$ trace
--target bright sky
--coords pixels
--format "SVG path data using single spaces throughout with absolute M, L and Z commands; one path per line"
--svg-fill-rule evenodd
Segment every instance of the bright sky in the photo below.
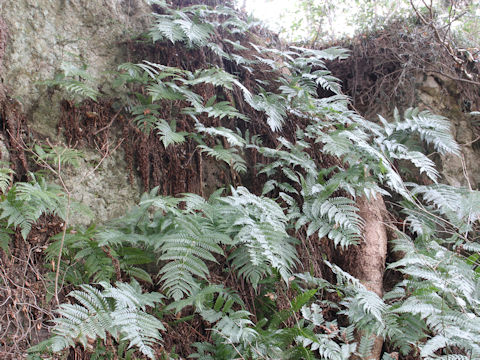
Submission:
M 247 12 L 252 13 L 256 17 L 262 20 L 274 29 L 278 30 L 280 23 L 280 18 L 283 13 L 287 14 L 294 11 L 296 0 L 247 0 L 245 1 Z
M 296 0 L 236 0 L 240 7 L 245 3 L 247 12 L 253 14 L 253 16 L 265 22 L 271 30 L 278 32 L 282 27 L 289 28 L 294 20 L 294 15 L 298 5 Z M 342 12 L 337 16 L 335 16 L 335 29 L 341 29 L 341 31 L 337 31 L 337 35 L 345 34 L 349 35 L 353 34 L 354 30 L 352 26 L 347 24 L 348 13 Z M 299 33 L 300 36 L 309 34 L 303 34 Z M 347 9 L 351 12 L 351 8 Z M 290 13 L 292 17 L 288 17 Z
M 409 2 L 405 0 L 376 1 L 364 1 L 359 3 L 353 0 L 347 1 L 339 1 L 334 4 L 332 2 L 328 3 L 335 6 L 328 10 L 329 16 L 324 19 L 323 30 L 330 37 L 352 36 L 359 25 L 354 23 L 360 18 L 365 17 L 373 21 L 371 14 L 373 12 L 381 18 L 388 18 L 394 14 L 399 14 L 410 8 Z M 299 0 L 236 0 L 239 7 L 245 4 L 247 12 L 266 23 L 271 30 L 278 32 L 282 27 L 290 30 L 293 21 L 301 19 L 297 13 Z M 315 30 L 308 27 L 306 22 L 296 30 L 297 37 L 311 37 Z M 325 0 L 309 0 L 313 6 L 321 6 Z M 374 22 L 364 24 L 371 26 Z

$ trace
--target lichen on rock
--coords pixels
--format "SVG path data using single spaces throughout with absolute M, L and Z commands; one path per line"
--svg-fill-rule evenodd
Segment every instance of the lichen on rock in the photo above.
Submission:
M 149 20 L 150 7 L 142 0 L 54 0 L 19 0 L 0 2 L 0 11 L 8 29 L 8 37 L 3 62 L 0 69 L 4 85 L 8 90 L 11 97 L 17 99 L 23 106 L 31 121 L 30 126 L 45 135 L 49 134 L 49 130 L 54 129 L 60 113 L 57 106 L 58 98 L 44 87 L 38 85 L 38 82 L 53 78 L 63 62 L 80 61 L 88 65 L 88 71 L 97 79 L 99 87 L 106 78 L 105 71 L 116 67 L 118 63 L 125 60 L 126 55 L 124 47 L 120 46 L 119 41 L 127 39 L 145 29 Z
M 0 12 L 5 24 L 4 28 L 0 25 L 0 52 L 4 52 L 3 61 L 0 61 L 1 87 L 18 103 L 26 117 L 30 129 L 41 138 L 49 138 L 54 141 L 63 134 L 57 131 L 57 125 L 61 115 L 61 101 L 68 96 L 65 92 L 48 88 L 40 84 L 41 81 L 52 79 L 65 61 L 85 64 L 89 72 L 96 81 L 94 85 L 101 89 L 105 87 L 108 79 L 108 70 L 115 70 L 118 64 L 128 60 L 126 49 L 120 42 L 135 36 L 148 27 L 150 7 L 144 0 L 19 0 L 0 2 Z M 90 171 L 102 158 L 102 154 L 88 146 L 80 150 L 86 155 L 79 168 L 66 173 L 66 183 L 72 192 L 74 199 L 80 201 L 92 209 L 96 222 L 102 222 L 122 214 L 139 199 L 140 189 L 134 178 L 134 185 L 129 180 L 122 150 L 118 149 L 110 156 L 105 158 L 95 172 Z M 93 220 L 87 216 L 73 218 L 75 224 L 87 225 Z

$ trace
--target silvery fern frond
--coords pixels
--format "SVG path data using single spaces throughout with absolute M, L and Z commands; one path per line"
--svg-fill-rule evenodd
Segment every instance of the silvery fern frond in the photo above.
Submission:
M 114 287 L 107 283 L 100 283 L 104 290 L 98 289 L 90 285 L 82 285 L 80 290 L 73 291 L 68 295 L 76 300 L 79 304 L 61 304 L 57 311 L 60 316 L 54 320 L 55 324 L 53 331 L 54 335 L 51 341 L 52 351 L 58 352 L 79 342 L 85 347 L 90 340 L 99 338 L 105 340 L 108 333 L 118 341 L 123 340 L 128 340 L 131 346 L 137 347 L 141 353 L 151 359 L 155 358 L 152 345 L 163 340 L 158 330 L 165 330 L 162 322 L 146 312 L 145 306 L 152 306 L 161 301 L 162 297 L 159 293 L 142 294 L 139 284 L 134 282 L 131 284 L 119 283 Z

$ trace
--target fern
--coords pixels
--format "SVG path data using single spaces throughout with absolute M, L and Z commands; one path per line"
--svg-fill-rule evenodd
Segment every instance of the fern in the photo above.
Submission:
M 239 215 L 232 224 L 238 227 L 238 231 L 233 240 L 240 246 L 231 255 L 232 264 L 240 274 L 250 281 L 255 287 L 260 279 L 270 272 L 272 268 L 278 270 L 283 280 L 287 282 L 291 274 L 291 270 L 298 261 L 294 245 L 295 241 L 286 232 L 287 219 L 280 206 L 270 199 L 257 197 L 244 188 L 232 189 L 232 195 L 222 200 L 233 208 L 237 209 Z
M 150 134 L 150 133 L 157 125 L 159 121 L 160 115 L 158 111 L 160 105 L 152 104 L 152 97 L 147 98 L 149 99 L 143 98 L 142 104 L 133 106 L 129 108 L 130 113 L 135 116 L 134 121 L 135 125 L 146 134 Z
M 422 186 L 415 186 L 411 192 L 415 195 L 422 195 L 426 203 L 430 203 L 438 210 L 440 214 L 444 215 L 450 220 L 456 224 L 463 222 L 465 223 L 469 223 L 477 221 L 480 214 L 480 208 L 478 205 L 478 201 L 480 198 L 480 193 L 477 191 L 469 190 L 462 188 L 456 188 L 448 185 L 438 184 L 440 185 Z
M 393 132 L 393 136 L 397 132 L 417 133 L 423 141 L 424 141 L 428 144 L 432 144 L 436 150 L 443 154 L 448 153 L 459 154 L 459 147 L 450 132 L 450 122 L 445 118 L 441 116 L 433 114 L 427 110 L 423 111 L 413 108 L 408 108 L 404 114 L 404 120 L 402 121 L 397 110 L 395 110 L 394 116 L 395 122 L 390 125 L 387 129 Z
M 170 13 L 165 15 L 155 14 L 155 23 L 150 30 L 149 34 L 153 41 L 157 41 L 165 39 L 171 41 L 172 43 L 179 42 L 183 42 L 188 46 L 205 46 L 213 32 L 213 28 L 210 24 L 196 20 L 187 14 L 185 10 L 181 11 L 171 10 L 167 7 L 163 7 Z
M 172 121 L 169 125 L 165 120 L 159 119 L 156 124 L 156 129 L 165 148 L 172 144 L 179 144 L 185 142 L 185 136 L 189 133 L 185 132 L 176 132 L 176 122 Z
M 158 188 L 143 196 L 137 208 L 101 229 L 66 235 L 63 251 L 65 280 L 77 284 L 91 279 L 111 281 L 115 270 L 111 258 L 119 260 L 122 272 L 151 282 L 149 275 L 135 264 L 157 257 L 159 287 L 172 302 L 160 311 L 181 313 L 186 308 L 212 330 L 211 343 L 196 343 L 196 358 L 300 358 L 347 359 L 351 357 L 367 358 L 372 348 L 372 335 L 381 336 L 404 355 L 414 351 L 426 359 L 479 358 L 479 290 L 478 266 L 480 247 L 476 233 L 480 211 L 478 192 L 436 184 L 421 186 L 405 182 L 398 170 L 406 160 L 436 183 L 441 176 L 424 150 L 424 144 L 442 154 L 459 152 L 446 119 L 426 111 L 408 109 L 401 118 L 397 110 L 389 120 L 380 117 L 379 122 L 368 121 L 351 109 L 350 100 L 342 94 L 339 82 L 325 66 L 325 61 L 345 58 L 349 52 L 338 48 L 316 50 L 294 47 L 284 50 L 263 48 L 246 42 L 242 35 L 255 25 L 238 17 L 231 8 L 196 5 L 175 10 L 162 1 L 153 1 L 162 8 L 149 32 L 151 40 L 183 44 L 189 48 L 198 48 L 216 63 L 224 63 L 232 74 L 216 66 L 191 71 L 146 61 L 138 64 L 121 64 L 115 85 L 144 93 L 129 94 L 126 102 L 136 125 L 147 134 L 154 130 L 165 147 L 184 142 L 189 135 L 198 142 L 198 149 L 238 172 L 246 173 L 245 151 L 255 151 L 268 160 L 258 171 L 264 183 L 261 197 L 240 186 L 225 194 L 220 189 L 207 200 L 193 193 L 167 197 L 157 196 Z M 360 281 L 331 263 L 325 262 L 338 279 L 334 285 L 308 274 L 295 274 L 299 262 L 295 237 L 327 237 L 337 246 L 346 247 L 361 242 L 364 223 L 355 204 L 358 196 L 372 197 L 379 194 L 392 196 L 392 202 L 400 205 L 406 233 L 397 233 L 396 249 L 405 255 L 388 268 L 403 273 L 403 278 L 382 298 L 365 288 Z M 160 339 L 161 322 L 146 313 L 146 307 L 160 301 L 158 294 L 142 294 L 138 285 L 118 283 L 116 287 L 101 282 L 101 288 L 86 285 L 71 294 L 77 304 L 62 304 L 55 328 L 54 349 L 58 350 L 93 339 L 105 340 L 107 335 L 136 347 L 145 355 L 153 358 L 152 345 Z M 42 212 L 62 214 L 61 202 L 50 199 L 57 190 L 36 187 L 35 182 L 14 184 L 1 204 L 2 217 L 9 227 L 19 226 L 24 236 Z M 271 291 L 288 287 L 295 296 L 284 311 L 276 311 L 273 299 L 268 310 L 248 313 L 238 293 L 213 283 L 209 268 L 220 262 L 258 291 L 255 304 Z M 251 118 L 264 118 L 272 133 L 281 131 L 287 119 L 294 119 L 300 126 L 286 138 L 277 136 L 265 145 L 243 130 L 247 112 Z M 66 68 L 56 84 L 95 100 L 96 93 L 88 93 L 92 80 L 83 69 Z M 175 119 L 165 118 L 165 105 L 178 106 L 180 115 L 188 115 L 195 122 L 196 135 L 177 131 Z M 249 73 L 254 77 L 259 68 L 267 74 L 256 91 L 247 89 L 234 74 Z M 37 149 L 45 162 L 56 161 L 57 150 Z M 251 109 L 244 111 L 233 103 L 241 93 Z M 196 91 L 205 84 L 216 91 L 208 99 Z M 337 159 L 324 170 L 317 164 L 324 155 Z M 58 239 L 53 239 L 48 259 L 61 250 Z M 331 91 L 335 95 L 318 99 L 319 88 Z M 344 320 L 327 322 L 325 313 Z M 7 173 L 2 188 L 8 189 Z M 356 342 L 354 334 L 365 334 Z M 281 278 L 284 283 L 272 285 Z
M 303 204 L 303 210 L 304 215 L 298 219 L 296 227 L 298 228 L 303 224 L 309 222 L 307 230 L 308 237 L 317 231 L 320 238 L 326 236 L 342 247 L 346 247 L 358 243 L 362 238 L 363 219 L 357 214 L 358 209 L 353 201 L 347 198 L 338 197 L 331 199 L 326 199 L 320 195 L 317 199 L 313 198 Z
M 51 243 L 46 250 L 46 262 L 55 262 L 62 247 L 61 275 L 65 282 L 76 286 L 92 281 L 96 283 L 102 281 L 112 281 L 117 273 L 112 259 L 118 262 L 119 269 L 130 277 L 152 283 L 151 276 L 138 265 L 148 264 L 154 261 L 153 255 L 146 250 L 130 246 L 124 233 L 118 232 L 114 233 L 109 229 L 97 229 L 93 226 L 87 229 L 78 228 L 66 232 L 62 245 L 62 233 L 54 236 Z M 121 233 L 125 238 L 119 239 Z
M 267 123 L 272 130 L 272 131 L 276 131 L 280 130 L 284 122 L 286 115 L 286 106 L 284 98 L 280 96 L 275 94 L 262 91 L 262 92 L 254 96 L 252 100 L 250 101 L 250 105 L 256 110 L 265 112 L 267 116 Z
M 54 146 L 41 146 L 37 144 L 33 147 L 34 155 L 35 159 L 40 163 L 44 162 L 53 166 L 56 168 L 61 164 L 61 166 L 70 166 L 75 168 L 79 166 L 79 161 L 85 157 L 83 153 L 75 149 L 58 145 Z
M 148 132 L 156 128 L 165 147 L 183 142 L 186 134 L 185 132 L 176 132 L 173 120 L 169 126 L 167 122 L 159 117 L 157 101 L 161 100 L 172 101 L 180 100 L 188 102 L 192 107 L 182 107 L 181 112 L 192 116 L 198 122 L 195 115 L 206 113 L 209 117 L 221 119 L 226 118 L 237 118 L 247 121 L 247 117 L 241 113 L 227 101 L 217 101 L 217 97 L 213 96 L 204 103 L 204 99 L 192 90 L 195 85 L 205 83 L 223 87 L 231 91 L 234 85 L 241 88 L 245 92 L 249 92 L 238 81 L 235 77 L 218 68 L 212 68 L 195 72 L 195 73 L 146 61 L 139 64 L 125 64 L 122 68 L 130 75 L 122 74 L 123 78 L 130 76 L 132 81 L 137 81 L 146 85 L 147 97 L 137 94 L 137 98 L 142 104 L 133 106 L 129 109 L 135 117 L 135 121 L 141 130 Z
M 142 243 L 155 248 L 161 262 L 160 281 L 167 295 L 179 300 L 196 292 L 201 288 L 201 279 L 207 280 L 209 274 L 207 262 L 217 262 L 215 255 L 225 254 L 220 245 L 234 246 L 234 250 L 231 257 L 232 265 L 255 286 L 258 281 L 276 269 L 287 283 L 297 259 L 295 242 L 286 232 L 287 219 L 282 210 L 274 201 L 253 195 L 244 188 L 232 189 L 232 196 L 222 197 L 215 193 L 208 202 L 190 193 L 179 199 L 155 196 L 155 190 L 148 196 L 144 196 L 136 215 L 127 220 L 136 226 L 133 234 L 130 229 L 128 236 L 125 232 L 107 232 L 108 238 L 103 239 L 102 244 L 118 244 L 117 238 L 138 244 Z M 158 209 L 151 221 L 143 215 L 148 213 L 152 207 Z M 184 204 L 184 211 L 178 208 L 180 202 Z
M 465 350 L 474 357 L 478 355 L 480 349 L 473 339 L 477 337 L 480 329 L 474 324 L 478 322 L 477 301 L 478 277 L 474 273 L 471 266 L 460 257 L 435 241 L 431 241 L 418 245 L 419 249 L 404 236 L 397 241 L 397 248 L 406 251 L 405 258 L 389 266 L 397 269 L 410 276 L 409 280 L 399 284 L 399 288 L 411 288 L 416 289 L 411 296 L 402 301 L 402 297 L 397 297 L 398 303 L 392 307 L 392 311 L 403 316 L 417 315 L 432 333 L 432 337 L 420 346 L 422 355 L 426 358 L 432 358 L 451 347 L 457 347 Z
M 243 173 L 247 171 L 246 162 L 238 153 L 238 148 L 225 148 L 219 144 L 212 148 L 205 145 L 198 145 L 202 152 L 206 152 L 209 156 L 213 157 L 218 160 L 222 161 L 229 165 L 231 168 L 240 173 Z
M 167 294 L 177 300 L 183 297 L 184 294 L 190 293 L 198 288 L 198 283 L 194 280 L 192 276 L 206 279 L 209 272 L 204 260 L 216 262 L 215 258 L 212 253 L 222 254 L 222 250 L 216 242 L 216 236 L 207 231 L 205 234 L 205 227 L 202 227 L 200 223 L 189 216 L 188 220 L 176 219 L 176 225 L 182 229 L 181 231 L 166 235 L 161 238 L 161 255 L 160 260 L 169 261 L 160 271 L 163 288 L 168 289 Z
M 54 79 L 43 81 L 42 84 L 49 86 L 58 86 L 66 90 L 75 97 L 79 97 L 81 99 L 88 98 L 96 102 L 100 92 L 91 85 L 94 81 L 94 80 L 87 71 L 86 65 L 80 68 L 70 63 L 62 63 L 62 73 L 56 75 Z
M 161 302 L 162 296 L 157 293 L 142 294 L 139 284 L 135 282 L 128 284 L 119 282 L 115 288 L 107 283 L 101 281 L 102 291 L 89 285 L 82 285 L 80 290 L 72 291 L 69 295 L 80 304 L 61 304 L 58 310 L 60 316 L 54 320 L 55 324 L 53 331 L 55 335 L 50 341 L 52 352 L 59 352 L 68 347 L 73 346 L 78 342 L 85 347 L 90 339 L 94 340 L 98 338 L 105 340 L 108 332 L 116 341 L 125 340 L 129 341 L 130 345 L 138 348 L 140 352 L 151 359 L 155 358 L 152 345 L 163 340 L 158 330 L 165 330 L 162 322 L 145 312 L 147 306 L 153 306 L 157 303 Z
M 1 212 L 0 219 L 7 219 L 7 227 L 19 227 L 24 240 L 28 236 L 34 223 L 36 223 L 42 214 L 52 214 L 64 218 L 66 209 L 66 197 L 62 190 L 57 186 L 46 182 L 42 177 L 31 174 L 33 180 L 27 183 L 23 182 L 18 182 L 12 185 L 5 198 L 0 204 L 0 208 Z
M 217 67 L 212 67 L 207 69 L 198 70 L 189 76 L 190 79 L 186 80 L 185 83 L 187 85 L 195 85 L 204 83 L 205 84 L 210 84 L 215 86 L 219 86 L 225 88 L 229 90 L 233 90 L 233 85 L 239 82 L 238 81 L 237 78 L 233 75 Z
M 234 146 L 243 147 L 246 145 L 246 140 L 240 135 L 227 128 L 221 127 L 206 127 L 197 120 L 196 123 L 196 131 L 199 133 L 204 133 L 213 136 L 221 136 L 226 139 L 230 146 Z
M 14 171 L 6 167 L 0 167 L 0 191 L 4 194 L 5 194 L 10 186 L 12 179 L 12 174 L 14 174 Z

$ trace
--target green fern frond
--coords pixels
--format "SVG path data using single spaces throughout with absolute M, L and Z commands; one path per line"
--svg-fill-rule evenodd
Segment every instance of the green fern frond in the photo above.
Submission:
M 191 86 L 203 83 L 207 84 L 211 84 L 214 86 L 220 86 L 227 89 L 232 90 L 234 84 L 238 82 L 237 78 L 233 75 L 229 73 L 224 70 L 217 67 L 210 67 L 212 68 L 197 70 L 191 75 L 191 79 L 186 80 L 184 84 L 191 85 Z
M 296 241 L 287 234 L 286 229 L 287 218 L 279 205 L 270 199 L 253 195 L 246 188 L 232 189 L 232 195 L 221 200 L 239 210 L 239 215 L 233 223 L 240 228 L 234 238 L 239 248 L 231 254 L 232 265 L 247 279 L 256 287 L 260 279 L 270 272 L 272 268 L 278 270 L 283 280 L 288 282 L 292 269 L 298 260 L 295 248 Z
M 236 172 L 243 173 L 247 171 L 246 162 L 238 153 L 238 148 L 225 148 L 220 144 L 212 148 L 205 145 L 198 145 L 198 148 L 200 148 L 202 153 L 205 152 L 210 156 L 214 157 L 216 159 L 224 162 L 234 169 Z
M 146 306 L 151 306 L 161 301 L 160 295 L 155 293 L 147 294 L 142 294 L 138 282 L 130 284 L 118 283 L 116 288 L 107 283 L 100 283 L 105 290 L 101 291 L 89 285 L 82 285 L 80 290 L 73 291 L 69 295 L 77 300 L 80 304 L 61 304 L 57 312 L 61 315 L 54 320 L 55 324 L 53 331 L 54 334 L 51 347 L 53 352 L 59 352 L 70 346 L 74 346 L 77 342 L 86 347 L 89 340 L 98 338 L 105 340 L 108 333 L 118 341 L 122 340 L 128 340 L 131 346 L 136 346 L 143 354 L 151 359 L 155 358 L 152 345 L 162 340 L 159 330 L 165 330 L 162 322 L 144 311 Z
M 93 77 L 87 72 L 86 67 L 80 68 L 73 64 L 69 63 L 63 63 L 61 66 L 62 72 L 55 77 L 55 79 L 43 81 L 42 84 L 49 86 L 58 86 L 66 90 L 74 96 L 77 96 L 81 98 L 89 98 L 95 102 L 100 95 L 100 92 L 91 85 L 94 81 Z
M 307 230 L 307 237 L 318 231 L 319 238 L 326 236 L 338 246 L 339 245 L 343 248 L 358 243 L 362 238 L 363 222 L 362 218 L 358 215 L 358 209 L 353 201 L 347 198 L 340 197 L 327 199 L 323 196 L 317 196 L 319 197 L 307 198 L 303 206 L 303 214 L 298 220 L 296 226 L 297 230 L 302 225 L 309 223 Z
M 189 133 L 185 132 L 176 132 L 176 121 L 172 120 L 169 125 L 164 119 L 159 119 L 157 122 L 155 127 L 165 148 L 172 144 L 182 144 L 185 140 L 185 136 Z
M 52 165 L 56 168 L 60 165 L 62 167 L 66 166 L 79 167 L 79 161 L 84 158 L 84 154 L 80 151 L 76 149 L 57 145 L 55 146 L 45 146 L 35 145 L 33 149 L 35 158 L 36 157 L 39 162 L 45 162 Z
M 204 106 L 199 103 L 192 103 L 194 106 L 194 108 L 185 108 L 181 111 L 192 116 L 196 114 L 207 113 L 209 117 L 222 119 L 226 117 L 230 119 L 238 118 L 248 122 L 248 117 L 242 114 L 234 107 L 227 101 L 215 102 L 217 96 L 213 96 L 215 97 L 210 98 Z
M 412 108 L 408 108 L 404 114 L 404 120 L 400 122 L 398 114 L 394 117 L 398 120 L 392 124 L 395 132 L 411 132 L 419 134 L 420 138 L 428 144 L 432 144 L 436 150 L 443 154 L 451 153 L 458 154 L 460 149 L 459 146 L 454 139 L 450 131 L 450 122 L 446 118 L 439 115 L 436 115 L 426 110 L 422 111 Z
M 334 60 L 338 59 L 340 60 L 348 58 L 350 50 L 336 46 L 335 46 L 320 50 L 306 48 L 294 46 L 292 46 L 289 48 L 300 52 L 307 56 L 314 57 L 318 59 L 325 60 Z
M 246 145 L 246 140 L 240 135 L 227 128 L 221 127 L 205 127 L 204 125 L 197 121 L 195 126 L 198 133 L 204 133 L 213 136 L 221 136 L 225 138 L 230 145 L 230 146 L 234 146 L 243 147 Z
M 9 188 L 12 181 L 12 176 L 14 173 L 14 171 L 7 167 L 0 167 L 0 191 L 4 194 L 6 193 L 8 188 Z
M 95 89 L 89 85 L 83 82 L 75 80 L 64 80 L 55 84 L 59 85 L 64 88 L 68 91 L 76 95 L 81 95 L 79 96 L 89 98 L 96 102 L 99 95 L 100 95 L 99 91 Z
M 26 238 L 30 231 L 33 224 L 39 219 L 42 214 L 53 214 L 64 218 L 66 209 L 66 197 L 58 186 L 47 183 L 42 177 L 34 177 L 32 174 L 33 179 L 30 183 L 19 182 L 14 184 L 8 192 L 4 201 L 0 202 L 0 210 L 2 211 L 0 219 L 6 219 L 9 227 L 11 226 L 20 228 L 23 237 Z
M 267 123 L 273 132 L 278 131 L 282 128 L 286 114 L 286 108 L 285 101 L 283 97 L 272 93 L 262 92 L 253 97 L 250 105 L 256 110 L 265 112 L 267 116 Z
M 229 315 L 222 315 L 213 329 L 225 339 L 229 343 L 248 343 L 254 340 L 258 336 L 257 332 L 253 328 L 253 323 L 249 318 L 251 315 L 247 310 L 240 310 L 227 314 Z M 216 319 L 218 315 L 213 311 L 205 311 L 200 314 L 208 321 Z
M 473 222 L 477 221 L 480 214 L 480 207 L 478 201 L 480 198 L 480 192 L 477 191 L 464 189 L 442 184 L 426 186 L 415 186 L 412 190 L 412 195 L 422 195 L 425 202 L 433 205 L 441 214 L 446 216 L 451 219 L 456 219 L 455 223 L 461 221 L 466 222 Z
M 366 359 L 370 355 L 374 344 L 375 338 L 370 336 L 365 336 L 365 335 L 361 337 L 360 343 L 359 343 L 356 351 L 358 356 L 362 359 Z
M 309 174 L 318 174 L 317 166 L 311 157 L 304 150 L 301 146 L 294 145 L 284 141 L 281 141 L 282 147 L 286 150 L 278 149 L 274 149 L 266 147 L 260 147 L 252 145 L 248 146 L 258 150 L 260 154 L 269 158 L 278 159 L 278 160 L 263 167 L 260 173 L 264 173 L 268 174 L 273 173 L 273 170 L 280 167 L 288 167 L 295 170 L 296 168 L 305 170 Z
M 205 260 L 215 262 L 216 260 L 213 254 L 223 254 L 223 250 L 219 246 L 217 242 L 217 237 L 209 231 L 203 219 L 193 215 L 183 218 L 177 218 L 175 222 L 179 230 L 161 237 L 158 244 L 161 255 L 159 260 L 168 262 L 160 269 L 162 287 L 167 290 L 167 295 L 177 300 L 199 289 L 199 282 L 194 278 L 206 279 L 209 273 Z
M 207 43 L 213 32 L 213 26 L 208 23 L 196 20 L 190 17 L 185 10 L 181 11 L 169 10 L 171 14 L 155 14 L 155 23 L 151 28 L 149 34 L 153 41 L 158 41 L 166 39 L 173 43 L 178 42 L 183 42 L 188 46 L 205 46 Z
M 163 100 L 185 100 L 185 96 L 181 93 L 176 85 L 172 83 L 168 83 L 158 82 L 147 87 L 148 94 L 152 97 L 152 101 Z

